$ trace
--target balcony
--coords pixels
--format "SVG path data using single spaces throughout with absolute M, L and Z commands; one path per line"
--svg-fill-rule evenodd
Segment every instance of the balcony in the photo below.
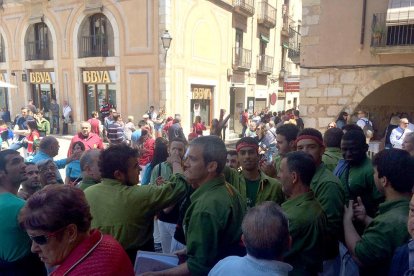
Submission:
M 245 71 L 249 71 L 251 67 L 251 50 L 235 47 L 233 49 L 233 68 L 234 70 Z
M 291 27 L 289 27 L 289 41 L 288 52 L 288 56 L 292 61 L 294 63 L 298 65 L 300 64 L 300 52 L 301 38 L 301 34 L 295 29 Z
M 399 18 L 395 16 L 388 16 L 387 20 L 387 13 L 378 13 L 373 15 L 373 18 L 371 28 L 371 46 L 376 54 L 410 53 L 414 53 L 414 23 L 413 19 L 405 18 Z
M 255 11 L 254 4 L 254 0 L 233 0 L 233 4 L 234 10 L 235 12 L 247 17 L 252 17 Z
M 266 2 L 265 3 L 264 1 L 259 3 L 259 5 L 258 24 L 262 25 L 268 28 L 274 28 L 276 25 L 276 9 Z
M 80 44 L 79 53 L 80 58 L 89 57 L 105 57 L 112 56 L 109 49 L 107 36 L 101 35 L 93 35 L 89 36 L 82 36 L 80 40 Z
M 258 66 L 257 73 L 263 75 L 268 75 L 272 74 L 273 70 L 274 58 L 270 56 L 265 55 L 261 55 L 259 56 L 258 57 Z
M 47 41 L 41 40 L 35 40 L 37 41 L 32 41 L 26 42 L 26 60 L 30 61 L 33 60 L 48 60 L 52 59 L 52 55 L 49 47 L 49 43 Z

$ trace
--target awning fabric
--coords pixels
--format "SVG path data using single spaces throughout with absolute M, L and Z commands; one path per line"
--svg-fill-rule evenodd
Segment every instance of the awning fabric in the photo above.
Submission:
M 414 24 L 414 0 L 389 0 L 388 8 L 387 13 L 386 23 L 388 26 L 395 25 L 403 25 Z
M 266 36 L 262 34 L 260 34 L 260 39 L 265 42 L 268 43 L 269 43 L 269 38 Z

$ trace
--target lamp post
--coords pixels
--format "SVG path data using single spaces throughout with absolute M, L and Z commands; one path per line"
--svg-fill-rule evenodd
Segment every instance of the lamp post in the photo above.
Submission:
M 163 47 L 166 52 L 165 53 L 165 61 L 166 59 L 168 50 L 169 50 L 172 38 L 169 33 L 168 30 L 165 30 L 163 34 L 161 36 L 162 43 Z

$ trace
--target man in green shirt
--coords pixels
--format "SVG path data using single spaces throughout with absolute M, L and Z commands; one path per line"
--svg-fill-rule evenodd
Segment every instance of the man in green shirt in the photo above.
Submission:
M 187 252 L 187 261 L 177 267 L 163 271 L 151 273 L 151 275 L 207 275 L 212 267 L 221 259 L 230 255 L 245 254 L 239 247 L 241 236 L 241 225 L 246 209 L 243 199 L 233 186 L 226 182 L 222 174 L 226 161 L 226 148 L 224 142 L 216 136 L 202 136 L 192 141 L 186 154 L 184 164 L 184 174 L 185 178 L 195 191 L 190 197 L 191 203 L 184 217 L 183 226 L 186 238 Z M 177 156 L 170 159 L 173 164 L 180 163 L 181 159 Z
M 80 189 L 84 190 L 91 186 L 96 184 L 101 181 L 101 174 L 98 163 L 100 155 L 103 150 L 97 149 L 91 149 L 84 152 L 80 159 L 80 166 L 82 174 L 82 179 L 77 185 Z
M 365 207 L 368 215 L 374 217 L 378 209 L 378 205 L 384 200 L 383 195 L 380 193 L 375 185 L 374 178 L 374 171 L 371 161 L 367 156 L 368 146 L 366 143 L 366 138 L 362 130 L 349 130 L 343 136 L 341 142 L 341 149 L 343 157 L 340 161 L 335 169 L 334 174 L 340 179 L 344 189 L 346 203 L 351 199 L 355 201 L 358 196 L 360 196 Z
M 322 157 L 322 161 L 331 172 L 333 172 L 338 163 L 341 158 L 342 160 L 342 152 L 340 147 L 343 134 L 342 130 L 334 127 L 329 129 L 324 133 L 323 140 L 326 148 L 324 153 Z
M 357 201 L 350 200 L 348 207 L 345 207 L 345 211 L 343 223 L 346 245 L 353 258 L 359 266 L 360 275 L 388 275 L 389 268 L 395 249 L 408 241 L 410 237 L 406 227 L 408 218 L 409 204 L 412 189 L 414 182 L 414 161 L 406 151 L 395 149 L 390 149 L 382 151 L 375 156 L 373 162 L 375 184 L 380 192 L 385 195 L 385 202 L 380 204 L 377 216 L 373 218 L 367 215 L 361 197 L 357 197 Z M 359 235 L 353 224 L 353 220 L 357 220 L 364 224 L 365 229 L 362 235 Z
M 286 124 L 281 126 L 276 129 L 276 147 L 278 151 L 278 154 L 274 156 L 273 164 L 263 163 L 261 166 L 262 171 L 269 176 L 273 178 L 277 178 L 282 158 L 288 153 L 296 150 L 296 146 L 295 141 L 297 136 L 299 132 L 299 128 L 295 125 L 291 124 Z
M 279 175 L 283 191 L 288 200 L 281 205 L 287 216 L 289 221 L 289 231 L 292 238 L 292 246 L 285 256 L 285 261 L 293 266 L 294 269 L 290 275 L 313 275 L 322 271 L 323 249 L 323 238 L 326 232 L 327 224 L 326 216 L 320 204 L 316 199 L 313 192 L 310 187 L 311 182 L 316 170 L 316 167 L 313 159 L 309 154 L 302 152 L 290 152 L 282 160 Z
M 1 220 L 0 227 L 0 275 L 46 275 L 44 266 L 38 257 L 30 252 L 32 243 L 28 235 L 20 226 L 18 222 L 18 218 L 20 210 L 25 204 L 24 200 L 16 196 L 21 182 L 27 180 L 25 170 L 26 166 L 23 159 L 17 151 L 10 149 L 0 151 L 0 216 Z
M 248 208 L 253 207 L 262 202 L 267 201 L 273 201 L 281 205 L 284 201 L 284 196 L 282 191 L 280 182 L 273 178 L 270 178 L 259 169 L 260 156 L 258 152 L 259 148 L 257 140 L 251 137 L 243 137 L 235 144 L 239 162 L 242 170 L 239 172 L 226 166 L 224 173 L 226 177 L 226 181 L 233 185 L 239 192 L 246 202 Z
M 335 260 L 339 253 L 339 241 L 342 237 L 342 230 L 341 223 L 343 215 L 343 210 L 345 202 L 345 195 L 341 184 L 338 178 L 334 176 L 332 172 L 328 170 L 322 161 L 322 157 L 325 150 L 325 147 L 322 140 L 322 135 L 318 130 L 311 128 L 306 128 L 299 133 L 296 140 L 297 150 L 305 152 L 311 155 L 314 161 L 316 167 L 316 171 L 309 186 L 314 193 L 316 198 L 321 205 L 327 217 L 327 228 L 326 234 L 324 237 L 324 261 L 324 271 L 326 272 L 331 270 L 334 266 Z M 332 274 L 338 274 L 338 272 Z
M 114 145 L 102 151 L 99 162 L 102 179 L 101 183 L 91 186 L 84 191 L 87 200 L 90 206 L 91 213 L 93 218 L 91 224 L 92 228 L 98 228 L 103 233 L 112 235 L 124 248 L 130 257 L 132 261 L 135 261 L 135 256 L 138 250 L 154 251 L 153 230 L 153 218 L 158 211 L 176 202 L 184 196 L 187 190 L 187 184 L 182 176 L 177 175 L 174 182 L 163 185 L 159 187 L 155 185 L 138 186 L 140 167 L 138 163 L 138 151 L 129 147 L 125 144 L 118 145 Z M 177 168 L 181 170 L 181 164 L 175 164 Z

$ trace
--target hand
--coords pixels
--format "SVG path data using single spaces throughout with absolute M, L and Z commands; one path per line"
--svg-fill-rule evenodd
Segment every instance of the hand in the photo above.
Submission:
M 344 205 L 344 212 L 343 221 L 348 223 L 352 222 L 353 216 L 354 218 L 353 206 L 354 202 L 353 200 L 349 200 L 349 202 L 348 206 L 346 205 Z
M 173 151 L 169 154 L 171 155 L 167 158 L 167 162 L 171 164 L 172 165 L 174 163 L 180 163 L 181 165 L 182 161 L 182 158 L 178 152 L 179 151 Z
M 161 186 L 162 184 L 166 182 L 164 178 L 161 176 L 159 176 L 159 178 L 158 176 L 155 182 L 155 183 L 157 186 Z
M 275 178 L 277 178 L 277 171 L 273 162 L 269 163 L 270 162 L 261 162 L 260 165 L 260 170 L 270 177 Z
M 357 202 L 353 204 L 353 208 L 354 218 L 359 221 L 364 222 L 367 216 L 365 207 L 362 202 L 361 197 L 358 196 L 357 198 Z

